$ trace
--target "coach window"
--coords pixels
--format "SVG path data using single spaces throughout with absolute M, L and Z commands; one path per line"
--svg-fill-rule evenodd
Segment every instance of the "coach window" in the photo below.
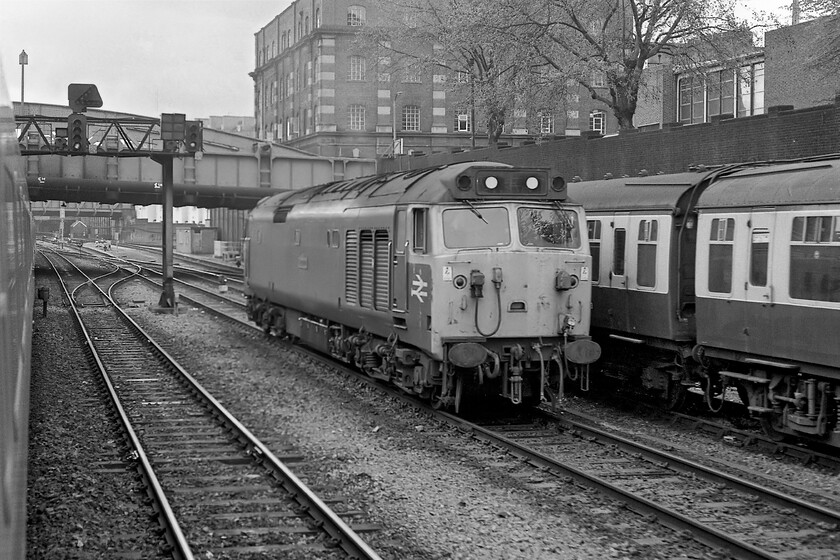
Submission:
M 750 284 L 754 286 L 767 286 L 767 280 L 770 232 L 768 228 L 756 228 L 752 230 L 750 253 Z
M 592 258 L 592 283 L 598 283 L 600 275 L 600 256 L 601 234 L 601 222 L 598 220 L 587 220 L 588 229 L 588 233 L 590 244 L 590 251 Z
M 734 228 L 734 218 L 719 219 L 717 218 L 712 220 L 710 236 L 708 278 L 709 291 L 717 293 L 731 293 L 732 271 Z
M 618 276 L 624 276 L 625 272 L 625 256 L 626 234 L 626 230 L 623 228 L 616 228 L 614 235 L 613 268 L 613 275 Z
M 639 223 L 637 269 L 636 273 L 637 279 L 637 285 L 645 287 L 654 287 L 656 280 L 656 260 L 658 229 L 658 220 L 643 220 Z
M 416 253 L 426 253 L 427 249 L 427 210 L 422 208 L 413 209 L 412 215 L 413 219 L 413 251 Z
M 840 302 L 840 216 L 811 216 L 794 218 L 791 239 L 790 282 L 790 294 L 792 298 L 831 302 Z

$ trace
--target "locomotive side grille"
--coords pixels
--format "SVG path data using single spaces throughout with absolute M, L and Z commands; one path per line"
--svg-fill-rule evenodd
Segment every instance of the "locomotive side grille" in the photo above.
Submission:
M 359 283 L 359 250 L 358 233 L 354 230 L 350 230 L 346 232 L 345 255 L 345 301 L 349 304 L 358 305 Z
M 363 230 L 360 234 L 360 249 L 361 265 L 359 270 L 360 290 L 360 306 L 368 308 L 373 308 L 374 300 L 375 252 L 373 234 L 372 230 Z
M 390 245 L 388 232 L 385 230 L 377 230 L 375 234 L 375 308 L 381 310 L 389 310 L 389 292 L 390 280 L 389 276 L 390 268 Z

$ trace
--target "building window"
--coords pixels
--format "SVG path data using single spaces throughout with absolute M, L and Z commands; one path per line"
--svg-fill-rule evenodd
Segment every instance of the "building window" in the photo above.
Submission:
M 404 68 L 403 72 L 403 76 L 402 83 L 421 83 L 422 68 L 420 64 L 409 64 Z
M 349 81 L 364 81 L 366 76 L 366 59 L 363 57 L 354 55 L 350 56 Z
M 591 87 L 606 87 L 606 76 L 604 72 L 600 70 L 594 70 L 591 75 Z
M 315 28 L 320 28 L 321 24 L 321 13 L 320 8 L 316 8 L 315 12 L 314 25 Z
M 348 130 L 365 130 L 365 106 L 363 105 L 354 104 L 349 106 L 348 115 Z
M 471 128 L 470 115 L 466 113 L 460 113 L 456 115 L 455 122 L 455 131 L 460 132 L 470 132 Z
M 685 76 L 678 78 L 678 121 L 687 124 L 707 122 L 713 117 L 724 115 L 735 117 L 743 117 L 764 114 L 764 62 L 741 66 L 738 70 L 726 69 L 708 72 L 703 76 Z
M 764 63 L 757 63 L 739 68 L 738 77 L 738 117 L 759 115 L 764 113 Z
M 589 117 L 589 129 L 597 132 L 601 134 L 605 134 L 605 113 L 601 111 L 591 111 Z
M 554 123 L 553 116 L 549 113 L 539 113 L 539 124 L 540 134 L 554 134 Z
M 409 105 L 402 108 L 402 131 L 420 131 L 420 110 L 419 106 L 413 105 Z
M 366 15 L 366 11 L 365 7 L 356 5 L 352 5 L 348 7 L 347 18 L 347 26 L 363 26 L 365 23 Z

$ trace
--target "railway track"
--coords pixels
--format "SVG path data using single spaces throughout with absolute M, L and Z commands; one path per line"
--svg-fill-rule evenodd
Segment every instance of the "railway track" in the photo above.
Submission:
M 840 544 L 840 513 L 822 505 L 795 498 L 736 477 L 624 439 L 570 420 L 557 417 L 531 424 L 502 426 L 482 426 L 466 423 L 463 419 L 443 413 L 441 417 L 480 438 L 525 460 L 534 472 L 530 476 L 538 476 L 547 487 L 563 488 L 571 482 L 596 489 L 615 501 L 615 505 L 603 509 L 603 515 L 608 516 L 618 508 L 628 508 L 641 514 L 652 524 L 658 523 L 674 531 L 675 539 L 691 538 L 716 550 L 721 550 L 735 558 L 825 560 L 836 557 Z
M 790 496 L 723 472 L 562 417 L 543 410 L 548 417 L 538 422 L 506 425 L 475 425 L 450 415 L 449 420 L 475 436 L 523 459 L 540 472 L 545 484 L 561 486 L 574 482 L 595 489 L 616 500 L 616 508 L 627 507 L 644 516 L 652 523 L 656 522 L 739 559 L 792 559 L 825 560 L 836 558 L 840 545 L 840 512 Z M 609 515 L 616 511 L 608 507 L 602 514 Z
M 139 471 L 164 536 L 166 553 L 176 558 L 211 557 L 248 558 L 279 554 L 304 558 L 379 558 L 357 534 L 378 529 L 365 521 L 363 512 L 342 510 L 340 495 L 320 497 L 305 485 L 286 464 L 302 460 L 293 449 L 274 441 L 275 452 L 232 416 L 135 323 L 113 304 L 113 290 L 125 277 L 124 271 L 116 269 L 94 280 L 63 265 L 62 283 L 86 342 L 92 363 L 99 369 L 132 449 L 127 461 Z M 90 302 L 94 283 L 107 285 L 94 305 L 80 303 L 82 298 Z M 142 552 L 142 557 L 157 557 L 159 550 Z M 341 516 L 352 521 L 349 525 Z

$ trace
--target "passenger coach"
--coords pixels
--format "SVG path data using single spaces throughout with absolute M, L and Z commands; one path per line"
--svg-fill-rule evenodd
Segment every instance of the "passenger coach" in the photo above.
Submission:
M 640 389 L 668 407 L 680 407 L 688 389 L 702 390 L 711 409 L 717 409 L 728 388 L 734 388 L 751 414 L 774 436 L 791 435 L 840 446 L 838 415 L 840 404 L 840 158 L 829 156 L 793 162 L 767 162 L 725 166 L 711 171 L 604 180 L 570 184 L 570 196 L 586 208 L 593 259 L 593 334 L 605 349 L 599 385 L 603 390 L 613 386 L 605 378 L 618 379 Z

